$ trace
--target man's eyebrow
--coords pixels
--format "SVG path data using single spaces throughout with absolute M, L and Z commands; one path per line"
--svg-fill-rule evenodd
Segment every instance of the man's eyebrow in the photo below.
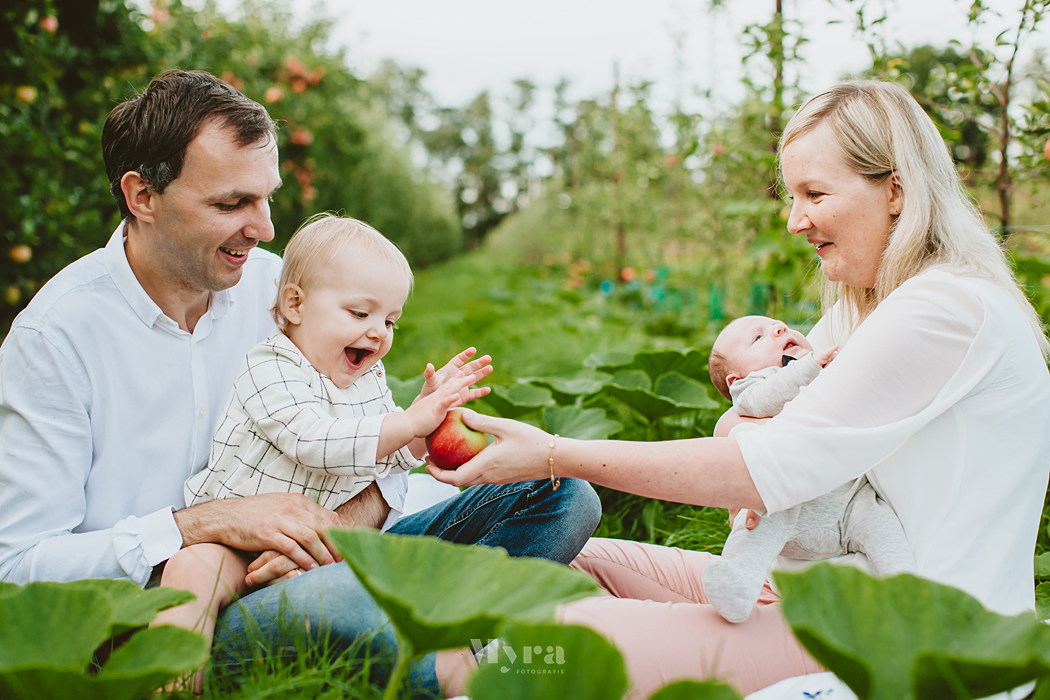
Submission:
M 216 199 L 223 201 L 229 200 L 254 199 L 259 197 L 256 192 L 250 192 L 234 190 L 219 195 Z M 268 197 L 278 190 L 283 184 L 282 180 L 271 192 L 266 195 Z

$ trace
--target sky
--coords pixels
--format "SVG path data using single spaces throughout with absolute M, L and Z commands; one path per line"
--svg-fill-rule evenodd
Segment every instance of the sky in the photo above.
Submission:
M 347 50 L 350 66 L 367 75 L 385 58 L 426 70 L 425 85 L 442 106 L 464 105 L 484 89 L 503 94 L 515 79 L 526 78 L 549 90 L 563 76 L 572 82 L 571 96 L 580 99 L 609 92 L 616 64 L 623 80 L 653 79 L 658 100 L 688 99 L 698 90 L 710 90 L 715 100 L 729 104 L 743 95 L 741 57 L 745 54 L 740 35 L 747 24 L 769 22 L 776 0 L 723 0 L 721 9 L 710 10 L 711 0 L 532 0 L 528 3 L 484 0 L 292 0 L 297 14 L 321 11 L 337 21 L 332 38 Z M 851 14 L 861 0 L 784 0 L 784 19 L 798 22 L 809 43 L 804 47 L 800 81 L 805 90 L 814 92 L 870 65 L 867 48 L 855 34 Z M 966 22 L 970 0 L 867 0 L 868 13 L 888 12 L 888 19 L 881 27 L 885 37 L 909 47 L 925 44 L 944 45 L 952 38 L 968 44 L 976 32 Z M 1001 14 L 976 31 L 983 44 L 990 45 L 999 31 L 1015 26 L 1023 0 L 986 0 L 986 4 Z M 1027 45 L 1025 56 L 1043 41 L 1034 37 Z

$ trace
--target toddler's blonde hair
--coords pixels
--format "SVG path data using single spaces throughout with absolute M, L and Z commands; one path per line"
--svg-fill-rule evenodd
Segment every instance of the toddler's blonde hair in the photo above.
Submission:
M 348 248 L 354 248 L 360 256 L 377 256 L 392 263 L 406 276 L 410 290 L 415 280 L 407 259 L 396 245 L 367 223 L 348 217 L 343 217 L 330 213 L 322 213 L 309 218 L 291 238 L 284 252 L 282 273 L 278 283 L 277 298 L 270 311 L 277 325 L 282 331 L 286 331 L 287 321 L 280 312 L 281 292 L 289 285 L 296 285 L 305 290 L 320 280 L 329 261 Z

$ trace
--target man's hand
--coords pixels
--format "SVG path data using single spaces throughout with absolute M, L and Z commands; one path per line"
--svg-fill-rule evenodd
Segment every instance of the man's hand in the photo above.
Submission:
M 373 481 L 368 487 L 353 498 L 336 509 L 335 514 L 338 518 L 338 527 L 351 529 L 360 527 L 378 529 L 384 524 L 390 509 L 381 492 L 377 483 Z M 245 581 L 248 586 L 272 585 L 301 574 L 303 570 L 297 563 L 281 552 L 270 550 L 265 551 L 250 564 Z
M 333 562 L 340 558 L 324 541 L 322 533 L 341 524 L 340 517 L 335 513 L 320 506 L 301 494 L 262 494 L 257 496 L 211 501 L 174 512 L 175 520 L 183 536 L 183 546 L 206 542 L 220 543 L 245 551 L 273 550 L 286 556 L 300 568 L 308 570 Z

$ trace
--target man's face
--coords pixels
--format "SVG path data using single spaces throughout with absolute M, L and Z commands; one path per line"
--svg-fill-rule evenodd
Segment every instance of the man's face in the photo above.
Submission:
M 153 269 L 190 293 L 215 292 L 230 288 L 239 281 L 249 252 L 260 241 L 270 241 L 274 235 L 269 208 L 270 195 L 280 186 L 277 145 L 273 138 L 245 146 L 238 145 L 233 130 L 212 121 L 205 125 L 187 147 L 183 167 L 178 177 L 168 185 L 163 194 L 155 194 L 153 227 L 156 235 L 149 242 Z

